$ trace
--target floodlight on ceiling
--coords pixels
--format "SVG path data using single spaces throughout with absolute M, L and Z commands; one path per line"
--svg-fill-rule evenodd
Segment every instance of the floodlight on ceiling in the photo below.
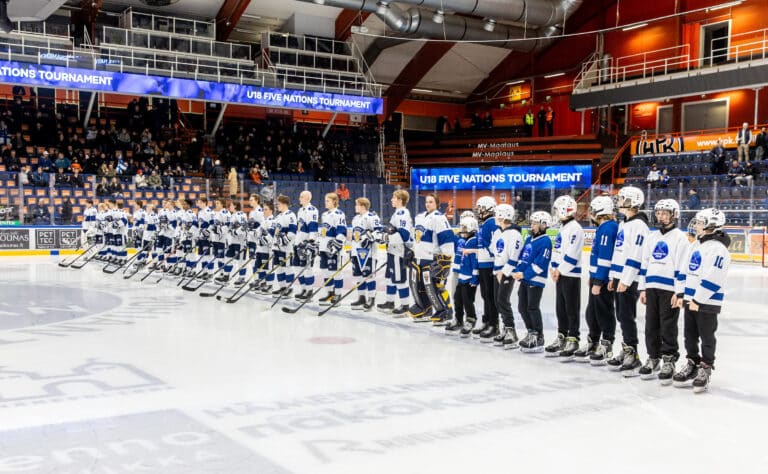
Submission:
M 484 23 L 483 28 L 484 30 L 488 32 L 492 32 L 495 30 L 496 22 L 495 20 L 491 18 L 487 18 Z
M 441 10 L 437 10 L 433 16 L 432 18 L 433 22 L 439 24 L 443 24 L 445 19 L 444 12 Z

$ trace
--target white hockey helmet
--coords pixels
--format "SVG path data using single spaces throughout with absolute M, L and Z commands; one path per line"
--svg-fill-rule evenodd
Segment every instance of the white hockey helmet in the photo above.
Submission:
M 559 221 L 575 216 L 577 209 L 577 203 L 571 196 L 563 195 L 556 198 L 553 204 L 552 209 L 553 216 Z
M 660 199 L 654 207 L 654 212 L 659 211 L 665 210 L 670 212 L 674 220 L 679 219 L 680 215 L 680 207 L 677 201 L 673 199 Z
M 496 202 L 494 198 L 490 196 L 481 196 L 477 201 L 476 205 L 476 209 L 479 214 L 493 213 L 496 206 Z
M 460 220 L 469 217 L 474 219 L 475 217 L 475 213 L 471 210 L 466 210 L 462 212 L 460 216 Z
M 614 206 L 613 199 L 609 196 L 598 196 L 593 198 L 590 204 L 589 212 L 591 217 L 595 219 L 601 216 L 608 216 L 614 214 Z
M 544 211 L 537 211 L 530 215 L 530 220 L 531 224 L 536 223 L 540 225 L 549 228 L 552 224 L 552 216 L 548 212 Z
M 479 227 L 478 228 L 478 223 L 474 216 L 462 216 L 460 220 L 460 232 L 464 232 L 468 233 L 477 232 Z
M 514 221 L 515 215 L 515 210 L 511 205 L 507 204 L 501 204 L 495 207 L 494 214 L 496 218 L 498 218 L 510 221 Z
M 630 186 L 624 186 L 618 193 L 616 208 L 633 208 L 638 209 L 644 204 L 644 194 L 642 190 L 636 187 Z
M 724 226 L 726 222 L 726 218 L 725 213 L 715 208 L 706 208 L 708 209 L 703 209 L 697 212 L 695 216 L 695 220 L 702 225 L 704 230 L 715 230 Z

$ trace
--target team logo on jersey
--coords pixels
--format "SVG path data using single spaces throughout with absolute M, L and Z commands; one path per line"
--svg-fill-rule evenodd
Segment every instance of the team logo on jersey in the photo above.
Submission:
M 695 271 L 699 269 L 701 265 L 702 258 L 701 254 L 697 249 L 696 252 L 695 250 L 691 256 L 691 258 L 689 264 L 689 270 L 691 271 Z
M 329 224 L 325 223 L 323 223 L 320 230 L 320 235 L 321 237 L 325 237 L 327 234 L 330 227 Z
M 357 248 L 356 251 L 356 255 L 358 259 L 360 267 L 366 266 L 365 265 L 370 255 L 370 249 L 364 248 Z
M 554 244 L 554 248 L 556 249 L 560 249 L 562 244 L 562 237 L 559 233 L 556 237 Z
M 425 230 L 423 226 L 417 226 L 415 229 L 415 233 L 414 237 L 416 242 L 420 242 L 423 235 L 424 231 Z
M 532 252 L 532 244 L 528 244 L 524 246 L 520 259 L 521 261 L 526 260 L 529 258 Z
M 503 239 L 498 239 L 495 244 L 495 246 L 497 254 L 501 254 L 503 251 L 505 246 L 504 241 Z
M 624 231 L 620 230 L 616 236 L 615 247 L 622 247 L 624 242 Z
M 660 240 L 656 245 L 652 253 L 653 258 L 656 260 L 661 260 L 667 257 L 669 253 L 669 249 L 667 243 Z
M 462 239 L 459 239 L 457 243 L 456 253 L 460 254 L 464 249 L 466 246 L 466 240 Z

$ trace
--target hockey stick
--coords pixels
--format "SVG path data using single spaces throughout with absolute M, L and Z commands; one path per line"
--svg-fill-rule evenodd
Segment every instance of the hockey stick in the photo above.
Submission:
M 63 267 L 61 268 L 66 268 L 70 266 L 85 255 L 98 244 L 94 243 L 84 250 L 82 245 L 74 251 L 75 255 L 67 261 L 67 259 L 63 259 L 62 261 L 58 262 L 58 266 Z
M 187 252 L 180 257 L 178 261 L 173 264 L 172 266 L 162 273 L 160 277 L 153 284 L 157 284 L 164 279 L 166 275 L 173 275 L 173 272 L 178 268 L 180 264 L 186 264 L 186 257 L 192 252 Z
M 288 287 L 284 291 L 279 293 L 276 299 L 269 308 L 273 308 L 285 295 L 293 286 L 305 272 L 307 269 L 311 269 L 312 265 L 309 262 L 299 273 L 299 274 L 295 276 Z
M 182 286 L 182 289 L 189 291 L 195 291 L 202 287 L 209 279 L 211 280 L 225 268 L 235 258 L 233 257 L 228 260 L 220 267 L 206 279 L 201 279 L 199 283 L 195 286 L 187 285 Z
M 70 264 L 70 268 L 76 269 L 80 269 L 93 260 L 104 247 L 103 242 L 98 244 L 94 244 L 90 249 L 96 249 L 84 259 L 82 264 L 76 265 L 74 263 Z M 86 254 L 81 254 L 84 255 Z
M 223 288 L 227 286 L 229 282 L 220 285 L 215 291 L 211 292 L 201 292 L 198 296 L 205 297 L 211 297 L 217 295 Z M 232 274 L 237 274 L 244 268 L 253 261 L 254 257 L 251 257 L 237 269 Z
M 318 313 L 318 317 L 322 316 L 335 307 L 344 299 L 361 286 L 368 283 L 371 279 L 375 277 L 377 272 L 386 266 L 386 262 L 385 262 L 374 270 L 369 277 L 362 280 L 351 288 L 348 292 L 341 296 L 337 301 Z
M 120 269 L 128 266 L 133 260 L 137 258 L 140 253 L 145 249 L 143 248 L 137 251 L 132 257 L 118 264 L 108 264 L 103 268 L 102 272 L 109 274 L 114 274 Z M 114 269 L 109 268 L 111 265 L 116 265 Z
M 224 301 L 229 304 L 234 303 L 238 301 L 246 294 L 251 290 L 248 284 L 246 284 L 237 289 L 237 291 L 228 297 L 224 299 L 221 294 L 216 296 L 217 300 Z M 275 272 L 281 268 L 285 268 L 286 264 L 290 261 L 291 255 L 292 254 L 288 254 L 283 260 L 280 264 L 275 266 L 262 278 L 258 280 L 259 282 L 264 281 L 270 276 L 274 274 Z M 244 287 L 246 291 L 241 291 Z M 251 279 L 253 276 L 251 274 Z
M 126 277 L 126 271 L 130 269 L 131 263 L 139 257 L 139 256 L 150 248 L 151 248 L 152 242 L 148 242 L 148 245 L 141 248 L 136 250 L 138 251 L 129 259 L 123 264 L 124 268 L 123 273 L 123 278 L 127 279 L 131 277 L 137 273 L 139 269 L 138 265 L 135 270 Z
M 312 300 L 312 298 L 322 290 L 330 282 L 353 260 L 350 258 L 333 274 L 325 280 L 322 285 L 310 294 L 298 307 L 294 308 L 290 308 L 283 306 L 282 311 L 290 314 L 294 314 L 305 305 Z

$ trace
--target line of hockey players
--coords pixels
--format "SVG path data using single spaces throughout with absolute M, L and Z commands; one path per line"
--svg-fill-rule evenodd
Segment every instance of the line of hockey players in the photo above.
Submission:
M 667 198 L 655 203 L 655 231 L 641 210 L 645 199 L 642 190 L 630 186 L 621 189 L 616 198 L 600 195 L 591 201 L 588 214 L 597 227 L 589 260 L 589 294 L 585 314 L 588 330 L 586 341 L 580 339 L 583 230 L 576 218 L 577 204 L 570 196 L 557 197 L 551 213 L 539 210 L 530 216 L 531 228 L 526 238 L 516 223 L 514 207 L 497 203 L 490 195 L 479 198 L 474 210 L 461 214 L 458 237 L 439 208 L 439 197 L 431 193 L 425 197 L 425 210 L 412 219 L 407 207 L 410 197 L 404 189 L 393 192 L 391 203 L 395 211 L 385 225 L 371 208 L 367 198 L 355 199 L 355 214 L 349 227 L 336 193 L 324 195 L 325 212 L 320 215 L 308 190 L 299 195 L 299 210 L 293 213 L 289 197 L 280 195 L 275 206 L 253 194 L 248 215 L 236 203 L 200 198 L 195 213 L 189 200 L 167 201 L 158 210 L 137 200 L 131 217 L 114 200 L 87 208 L 83 225 L 87 236 L 100 246 L 97 258 L 121 266 L 126 260 L 126 245 L 130 239 L 140 251 L 132 265 L 205 280 L 215 276 L 219 284 L 249 285 L 253 292 L 289 297 L 297 283 L 295 299 L 307 301 L 320 292 L 319 305 L 338 305 L 344 283 L 341 270 L 351 263 L 357 298 L 350 306 L 354 310 L 372 310 L 375 304 L 378 245 L 386 244 L 386 298 L 376 309 L 445 328 L 446 333 L 528 353 L 542 352 L 563 362 L 586 362 L 632 376 L 707 390 L 714 362 L 716 321 L 724 298 L 723 286 L 730 261 L 724 214 L 716 209 L 699 210 L 689 229 L 696 238 L 692 243 L 679 227 L 679 203 Z M 550 280 L 555 284 L 557 333 L 552 342 L 545 346 L 541 308 L 543 290 Z M 641 363 L 636 318 L 637 300 L 646 306 L 645 345 L 648 359 Z M 686 360 L 677 371 L 679 310 L 683 307 Z M 527 332 L 521 340 L 517 335 L 510 295 L 517 281 L 517 307 Z M 318 256 L 323 284 L 316 290 L 313 266 Z M 614 351 L 617 320 L 622 332 L 622 345 Z M 476 315 L 475 302 L 478 286 L 482 300 L 482 315 Z M 560 227 L 553 244 L 546 229 Z M 350 248 L 346 263 L 343 249 Z

